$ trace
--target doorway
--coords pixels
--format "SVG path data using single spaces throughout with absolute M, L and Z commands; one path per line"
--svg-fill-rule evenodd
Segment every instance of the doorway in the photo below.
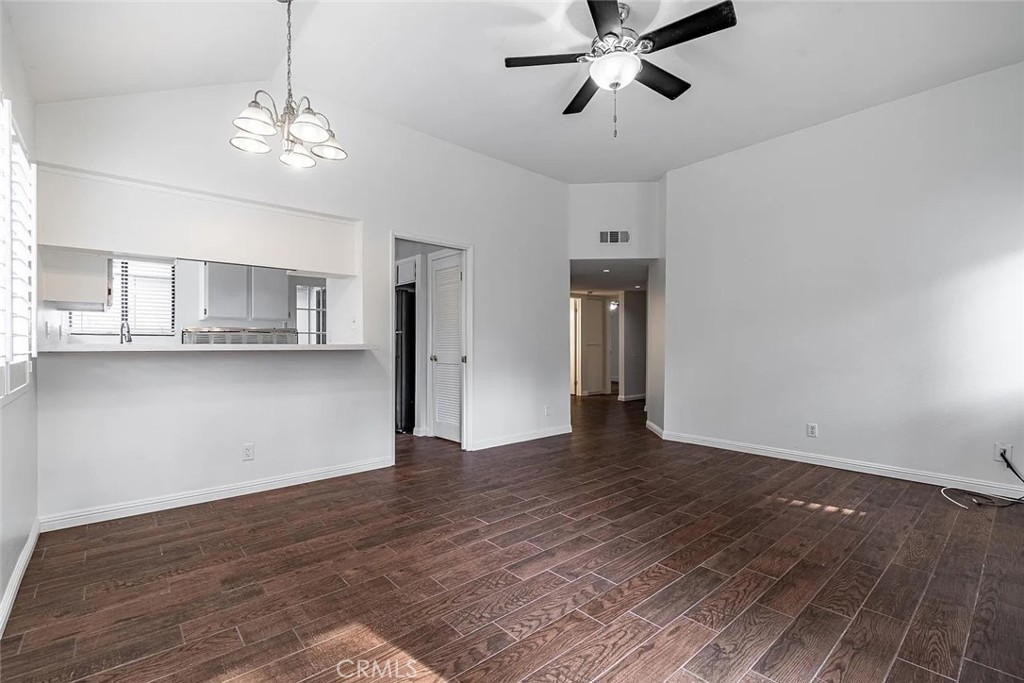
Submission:
M 570 296 L 570 305 L 571 393 L 578 396 L 587 396 L 601 394 L 611 393 L 611 381 L 609 355 L 609 318 L 608 314 L 609 300 L 603 297 L 582 294 Z
M 570 391 L 576 405 L 603 400 L 586 398 L 602 396 L 604 400 L 627 402 L 646 400 L 648 327 L 647 304 L 648 271 L 651 259 L 572 259 L 570 263 Z
M 394 356 L 395 434 L 441 439 L 457 443 L 465 450 L 468 446 L 468 418 L 470 324 L 469 249 L 397 237 L 394 241 Z

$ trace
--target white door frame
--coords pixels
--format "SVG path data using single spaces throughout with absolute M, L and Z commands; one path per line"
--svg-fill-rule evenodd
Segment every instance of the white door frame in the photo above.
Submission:
M 395 302 L 394 289 L 396 285 L 396 240 L 400 239 L 428 244 L 448 249 L 462 251 L 464 256 L 463 270 L 464 346 L 467 359 L 464 369 L 462 388 L 462 403 L 461 446 L 462 450 L 474 450 L 472 425 L 474 386 L 474 368 L 475 364 L 473 315 L 474 247 L 468 245 L 422 235 L 390 231 L 390 251 L 391 283 L 389 301 L 392 330 L 390 338 L 389 371 L 391 398 L 391 405 L 395 406 L 395 336 L 393 332 L 395 313 Z M 431 400 L 428 384 L 427 401 Z M 393 442 L 393 428 L 393 424 L 391 428 Z M 427 371 L 428 379 L 431 373 Z

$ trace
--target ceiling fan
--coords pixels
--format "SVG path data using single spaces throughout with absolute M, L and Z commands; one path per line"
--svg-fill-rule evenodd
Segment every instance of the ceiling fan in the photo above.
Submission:
M 589 77 L 563 112 L 563 115 L 580 113 L 599 89 L 615 91 L 636 80 L 672 101 L 690 87 L 689 83 L 645 60 L 642 56 L 731 27 L 737 24 L 733 2 L 727 0 L 655 30 L 640 35 L 634 30 L 623 25 L 631 11 L 627 4 L 613 0 L 586 0 L 597 30 L 589 52 L 505 58 L 505 66 L 509 68 L 572 63 L 589 63 Z

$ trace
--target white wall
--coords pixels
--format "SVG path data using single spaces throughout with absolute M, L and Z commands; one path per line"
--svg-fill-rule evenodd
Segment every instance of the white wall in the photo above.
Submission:
M 70 249 L 87 249 L 145 257 L 215 261 L 285 269 L 313 274 L 357 275 L 360 268 L 359 223 L 273 205 L 259 199 L 243 201 L 217 196 L 214 190 L 197 192 L 179 191 L 153 184 L 44 166 L 38 171 L 39 197 L 38 231 L 40 244 Z M 51 159 L 40 155 L 40 161 L 45 164 Z
M 228 146 L 231 119 L 263 84 L 213 87 L 42 105 L 37 109 L 38 156 L 47 163 L 146 182 L 361 220 L 365 340 L 379 348 L 373 352 L 238 357 L 206 360 L 162 356 L 47 358 L 40 363 L 40 423 L 41 513 L 51 516 L 200 488 L 234 485 L 302 470 L 390 460 L 393 453 L 391 231 L 429 241 L 453 242 L 472 247 L 474 278 L 474 345 L 471 355 L 470 445 L 479 447 L 569 431 L 564 300 L 569 278 L 566 240 L 567 186 L 318 97 L 352 156 L 345 162 L 296 173 L 269 156 L 244 155 Z M 103 419 L 126 429 L 117 439 L 65 427 L 86 424 L 80 405 L 103 405 Z M 240 463 L 241 440 L 258 441 L 255 468 Z M 69 490 L 84 462 L 93 469 L 90 486 Z M 307 437 L 294 422 L 308 409 L 316 409 Z M 171 434 L 170 445 L 145 449 L 155 433 Z M 168 484 L 149 473 L 170 471 L 176 472 Z M 175 131 L 154 139 L 152 129 Z M 241 402 L 232 386 L 244 386 Z
M 684 440 L 769 447 L 789 456 L 809 453 L 856 461 L 859 467 L 930 473 L 949 480 L 976 480 L 1021 493 L 1010 472 L 991 460 L 994 441 L 1024 444 L 1024 117 L 1024 65 L 1018 64 L 925 92 L 669 173 L 667 189 L 667 347 L 665 430 Z M 819 423 L 820 439 L 805 437 L 807 422 Z
M 648 425 L 660 432 L 664 427 L 665 383 L 666 351 L 665 343 L 666 321 L 665 289 L 666 279 L 666 259 L 658 259 L 651 262 L 648 269 L 647 340 L 646 406 Z
M 34 117 L 35 101 L 29 87 L 27 77 L 20 55 L 19 49 L 6 7 L 7 3 L 0 0 L 0 73 L 0 88 L 5 98 L 12 100 L 14 115 L 20 132 L 30 153 L 35 149 L 35 124 Z
M 216 497 L 221 487 L 229 493 L 246 493 L 245 483 L 264 482 L 281 485 L 388 465 L 390 455 L 379 434 L 364 427 L 378 422 L 379 397 L 387 397 L 385 368 L 369 360 L 369 352 L 327 352 L 146 353 L 44 354 L 38 362 L 40 511 L 45 527 L 58 527 Z M 255 443 L 256 460 L 242 463 L 242 443 Z
M 610 183 L 569 185 L 569 258 L 574 259 L 641 258 L 656 258 L 662 256 L 659 219 L 661 205 L 658 182 Z M 599 232 L 604 230 L 630 230 L 630 242 L 626 244 L 600 244 Z
M 622 294 L 619 312 L 621 345 L 619 350 L 621 373 L 618 390 L 619 400 L 636 400 L 645 397 L 647 378 L 647 293 L 640 291 L 627 291 Z
M 34 373 L 30 378 L 28 387 L 0 401 L 0 634 L 3 629 L 25 565 L 34 545 L 37 515 L 37 419 L 35 377 Z M 6 8 L 0 3 L 0 86 L 5 98 L 12 99 L 16 120 L 30 154 L 34 152 L 33 137 L 33 119 L 34 103 L 26 85 L 24 70 L 11 31 Z

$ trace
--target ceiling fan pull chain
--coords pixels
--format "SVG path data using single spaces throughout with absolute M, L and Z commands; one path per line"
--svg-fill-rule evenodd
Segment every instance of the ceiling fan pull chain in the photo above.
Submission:
M 617 138 L 617 88 L 613 92 L 613 138 Z

